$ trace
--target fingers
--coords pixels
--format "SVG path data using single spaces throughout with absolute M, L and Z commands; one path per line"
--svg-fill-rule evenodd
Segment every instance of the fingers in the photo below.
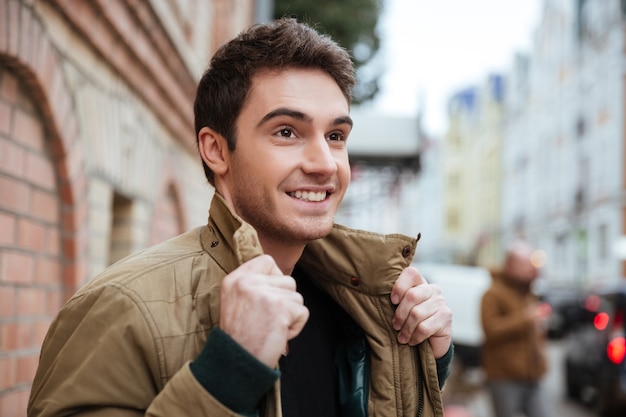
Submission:
M 444 299 L 440 289 L 435 285 L 428 283 L 415 268 L 409 267 L 404 270 L 394 285 L 391 296 L 392 300 L 398 306 L 392 321 L 393 328 L 398 331 L 398 342 L 403 344 L 416 345 L 428 339 L 436 356 L 439 354 L 443 356 L 449 347 L 451 339 L 451 328 L 452 314 Z
M 394 284 L 391 294 L 391 299 L 394 304 L 398 305 L 394 319 L 393 325 L 396 330 L 400 330 L 401 326 L 408 317 L 411 310 L 415 305 L 419 304 L 431 296 L 432 290 L 427 286 L 421 286 L 427 283 L 415 267 L 409 267 L 404 269 Z
M 391 296 L 391 301 L 395 304 L 399 304 L 402 299 L 407 291 L 411 288 L 421 284 L 427 282 L 418 271 L 415 267 L 408 267 L 403 270 L 398 279 L 395 283 L 392 289 Z
M 262 362 L 271 367 L 275 366 L 288 341 L 298 335 L 308 320 L 309 312 L 304 303 L 302 295 L 296 291 L 296 282 L 291 276 L 283 275 L 271 256 L 263 255 L 246 262 L 225 277 L 222 283 L 220 295 L 220 327 L 245 349 Z

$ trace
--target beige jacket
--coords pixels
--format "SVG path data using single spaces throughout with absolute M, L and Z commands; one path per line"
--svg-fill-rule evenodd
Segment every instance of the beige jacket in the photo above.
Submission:
M 262 253 L 255 230 L 231 212 L 217 195 L 212 202 L 208 224 L 118 262 L 84 287 L 65 305 L 52 325 L 44 342 L 28 408 L 28 416 L 176 416 L 235 416 L 200 385 L 190 371 L 189 364 L 201 351 L 209 331 L 219 323 L 219 289 L 223 277 L 244 262 Z M 437 378 L 435 359 L 428 343 L 422 343 L 417 349 L 398 344 L 391 324 L 394 308 L 389 298 L 392 286 L 402 270 L 409 265 L 418 241 L 399 235 L 379 235 L 335 226 L 330 236 L 308 245 L 300 262 L 352 316 L 365 331 L 371 350 L 371 380 L 368 405 L 369 415 L 378 417 L 417 416 L 421 390 L 422 416 L 443 416 L 443 406 Z M 267 417 L 281 416 L 280 391 L 278 384 L 266 399 L 261 415 Z

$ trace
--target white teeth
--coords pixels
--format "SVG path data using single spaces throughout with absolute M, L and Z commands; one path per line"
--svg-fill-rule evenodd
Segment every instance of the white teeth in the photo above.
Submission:
M 306 201 L 323 201 L 326 197 L 326 192 L 313 192 L 301 191 L 297 191 L 290 194 L 297 199 L 300 199 Z

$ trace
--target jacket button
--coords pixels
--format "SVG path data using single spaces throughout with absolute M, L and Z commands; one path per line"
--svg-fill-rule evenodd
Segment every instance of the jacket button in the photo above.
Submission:
M 402 250 L 402 256 L 405 258 L 409 257 L 409 256 L 411 252 L 411 248 L 409 246 L 405 246 Z
M 213 248 L 217 246 L 219 242 L 217 241 L 212 241 L 211 243 L 211 247 Z
M 351 280 L 351 284 L 354 286 L 358 286 L 359 284 L 359 278 L 355 277 L 352 277 Z

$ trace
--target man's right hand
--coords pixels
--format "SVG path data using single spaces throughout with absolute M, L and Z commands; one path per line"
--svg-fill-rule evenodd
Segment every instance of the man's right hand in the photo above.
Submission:
M 260 361 L 270 367 L 276 367 L 281 354 L 285 353 L 288 341 L 299 334 L 309 317 L 309 312 L 303 303 L 303 297 L 296 290 L 296 281 L 291 277 L 282 273 L 271 256 L 263 255 L 246 262 L 225 277 L 221 287 L 220 328 Z

